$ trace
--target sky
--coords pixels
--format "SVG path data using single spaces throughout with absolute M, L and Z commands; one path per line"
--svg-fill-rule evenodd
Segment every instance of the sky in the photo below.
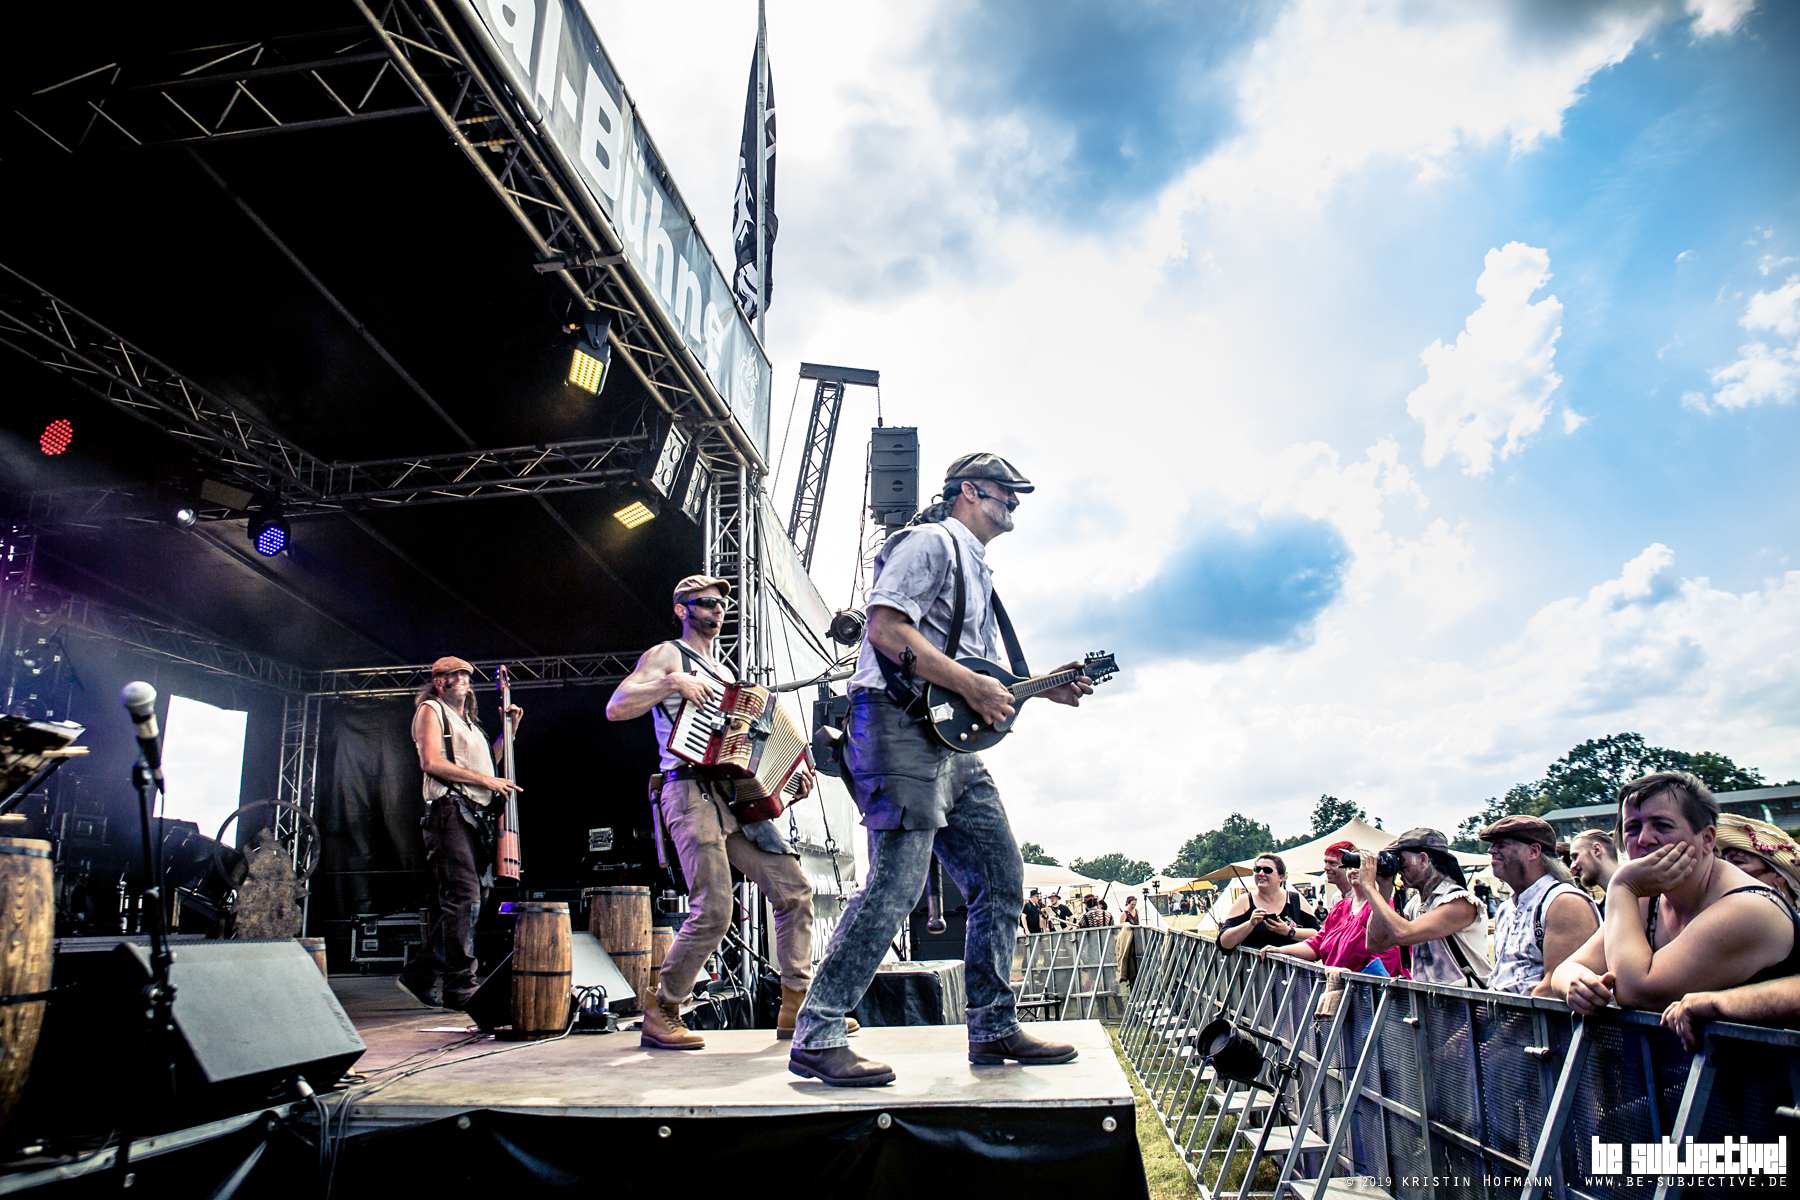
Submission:
M 1800 412 L 1800 6 L 1752 0 L 1087 4 L 1052 0 L 886 4 L 768 0 L 768 30 L 778 120 L 778 233 L 766 341 L 775 375 L 772 496 L 785 513 L 809 399 L 796 380 L 802 360 L 879 369 L 881 418 L 919 428 L 925 480 L 969 449 L 1003 453 L 1038 485 L 987 553 L 1035 667 L 1110 648 L 1123 671 L 1076 711 L 1036 702 L 988 759 L 1018 835 L 1067 861 L 1117 850 L 1164 867 L 1186 839 L 1240 810 L 1285 835 L 1303 830 L 1320 793 L 1352 799 L 1393 830 L 1424 823 L 1446 830 L 1584 740 L 1630 729 L 1665 747 L 1722 752 L 1778 781 L 1800 776 L 1800 494 L 1791 477 Z M 756 19 L 752 2 L 584 3 L 709 244 L 728 252 L 733 177 Z M 846 401 L 814 574 L 829 604 L 848 603 L 855 575 L 862 451 L 878 397 L 854 388 Z

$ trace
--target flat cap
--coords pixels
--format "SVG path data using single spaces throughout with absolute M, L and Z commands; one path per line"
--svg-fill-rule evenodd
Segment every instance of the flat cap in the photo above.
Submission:
M 1417 827 L 1405 832 L 1388 845 L 1387 849 L 1402 850 L 1436 851 L 1443 854 L 1449 854 L 1449 843 L 1447 837 L 1440 831 L 1427 827 Z
M 1536 843 L 1542 846 L 1547 853 L 1553 855 L 1557 853 L 1557 836 L 1552 826 L 1542 818 L 1523 814 L 1515 814 L 1503 818 L 1481 830 L 1478 835 L 1482 841 L 1491 842 L 1506 839 Z
M 431 672 L 433 676 L 449 674 L 458 671 L 469 672 L 472 676 L 475 670 L 470 663 L 463 659 L 455 656 L 445 656 L 435 660 L 431 667 Z
M 679 603 L 685 598 L 696 594 L 709 587 L 719 587 L 727 597 L 731 592 L 731 583 L 727 579 L 700 574 L 692 574 L 680 580 L 673 589 L 673 601 Z
M 991 480 L 1002 484 L 1018 493 L 1028 493 L 1034 490 L 1034 485 L 1027 479 L 1006 459 L 990 452 L 974 452 L 954 460 L 946 470 L 945 482 L 949 483 L 964 480 Z

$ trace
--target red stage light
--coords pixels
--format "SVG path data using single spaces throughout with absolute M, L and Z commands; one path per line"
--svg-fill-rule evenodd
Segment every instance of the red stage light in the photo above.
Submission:
M 41 452 L 47 456 L 60 455 L 68 449 L 73 440 L 73 429 L 71 421 L 65 418 L 58 418 L 47 425 L 40 436 L 39 443 Z

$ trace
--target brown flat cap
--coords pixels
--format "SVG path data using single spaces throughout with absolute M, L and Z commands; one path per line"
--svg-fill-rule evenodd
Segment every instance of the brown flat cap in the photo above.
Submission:
M 1441 831 L 1427 827 L 1416 827 L 1405 832 L 1387 846 L 1386 849 L 1401 850 L 1435 851 L 1449 855 L 1449 841 Z
M 1557 836 L 1552 826 L 1540 817 L 1516 814 L 1501 819 L 1481 830 L 1478 835 L 1481 840 L 1489 842 L 1505 839 L 1536 843 L 1542 846 L 1548 855 L 1557 854 Z
M 945 472 L 946 484 L 963 480 L 991 480 L 1004 485 L 1016 493 L 1024 494 L 1034 490 L 1034 485 L 1005 458 L 989 452 L 975 452 L 961 457 L 952 462 Z
M 673 601 L 679 603 L 685 598 L 698 593 L 709 587 L 719 587 L 727 597 L 731 594 L 732 586 L 729 580 L 702 574 L 692 574 L 680 580 L 673 589 Z
M 453 656 L 445 656 L 435 660 L 431 667 L 431 672 L 433 676 L 449 674 L 458 671 L 469 672 L 472 676 L 475 670 L 470 663 L 463 659 Z

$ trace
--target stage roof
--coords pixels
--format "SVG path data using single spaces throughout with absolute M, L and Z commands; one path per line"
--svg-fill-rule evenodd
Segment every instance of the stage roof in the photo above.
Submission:
M 340 463 L 635 436 L 648 445 L 662 416 L 639 377 L 615 362 L 598 399 L 565 385 L 569 351 L 559 340 L 572 295 L 476 167 L 391 69 L 378 80 L 384 50 L 355 3 L 31 6 L 30 30 L 5 39 L 6 123 L 0 149 L 10 216 L 0 233 L 0 310 L 54 325 L 46 292 L 318 459 Z M 482 658 L 639 647 L 670 633 L 667 587 L 703 562 L 702 531 L 676 511 L 629 532 L 611 518 L 619 494 L 589 489 L 552 495 L 377 506 L 295 516 L 291 552 L 269 560 L 252 552 L 242 519 L 205 522 L 188 531 L 169 523 L 73 522 L 64 508 L 38 540 L 38 579 L 308 668 L 426 660 L 445 653 Z M 72 488 L 120 488 L 167 511 L 207 479 L 232 482 L 217 453 L 154 412 L 146 422 L 82 390 L 80 374 L 47 370 L 32 336 L 0 315 L 0 481 L 11 517 L 25 515 L 29 494 Z M 384 109 L 381 117 L 333 123 L 329 110 L 307 109 L 317 125 L 140 148 L 101 135 L 69 154 L 71 108 L 56 106 L 90 81 L 39 94 L 86 71 L 123 71 L 115 88 L 180 79 L 167 73 L 201 46 L 262 47 L 247 73 L 257 95 L 312 105 L 299 54 L 337 52 L 319 71 L 350 104 Z M 72 419 L 76 438 L 66 455 L 45 458 L 35 444 L 46 420 Z M 621 472 L 639 451 L 631 442 L 605 462 Z M 367 97 L 346 90 L 352 69 L 371 81 Z

